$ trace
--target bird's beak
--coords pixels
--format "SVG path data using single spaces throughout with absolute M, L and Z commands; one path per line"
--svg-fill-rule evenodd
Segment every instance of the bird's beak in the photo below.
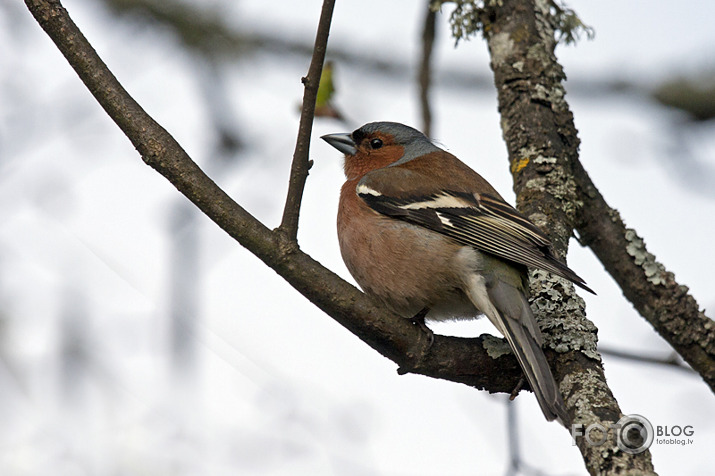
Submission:
M 341 152 L 347 155 L 351 156 L 356 154 L 357 150 L 355 142 L 352 138 L 350 133 L 338 133 L 334 134 L 330 134 L 320 137 L 324 140 L 329 144 Z

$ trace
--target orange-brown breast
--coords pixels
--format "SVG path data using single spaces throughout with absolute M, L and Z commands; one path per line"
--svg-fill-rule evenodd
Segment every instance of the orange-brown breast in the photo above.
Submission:
M 364 291 L 382 301 L 388 308 L 406 317 L 411 317 L 425 307 L 433 309 L 450 308 L 450 314 L 459 317 L 475 316 L 476 311 L 461 290 L 462 285 L 459 266 L 454 260 L 461 246 L 438 233 L 382 215 L 369 208 L 356 194 L 355 189 L 358 179 L 346 181 L 341 190 L 338 219 L 338 231 L 341 253 L 347 268 Z

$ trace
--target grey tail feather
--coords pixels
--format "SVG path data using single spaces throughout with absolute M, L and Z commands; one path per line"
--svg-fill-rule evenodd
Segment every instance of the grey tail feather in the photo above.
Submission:
M 546 418 L 549 422 L 557 418 L 563 426 L 568 426 L 570 419 L 565 404 L 541 347 L 524 326 L 516 320 L 504 317 L 504 329 L 506 333 L 506 337 L 510 344 Z
M 557 418 L 564 427 L 570 425 L 570 419 L 564 402 L 541 346 L 542 340 L 541 333 L 525 296 L 520 290 L 502 282 L 498 282 L 487 291 L 498 313 L 502 332 L 508 341 L 547 420 L 551 421 Z

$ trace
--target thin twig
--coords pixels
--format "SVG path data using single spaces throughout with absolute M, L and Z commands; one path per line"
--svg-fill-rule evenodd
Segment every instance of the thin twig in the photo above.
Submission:
M 683 363 L 676 352 L 672 352 L 670 356 L 662 357 L 649 356 L 631 352 L 615 349 L 607 347 L 599 346 L 598 350 L 603 355 L 607 355 L 618 358 L 643 363 L 662 365 L 675 368 L 693 374 L 698 374 L 691 367 Z
M 429 7 L 429 0 L 428 1 L 427 12 L 425 16 L 422 37 L 422 53 L 419 73 L 418 77 L 419 89 L 419 97 L 422 119 L 422 132 L 429 137 L 431 136 L 432 122 L 432 113 L 429 99 L 431 82 L 431 61 L 434 45 L 436 30 L 436 12 Z
M 298 133 L 291 169 L 288 192 L 282 219 L 279 229 L 292 241 L 296 241 L 301 202 L 305 185 L 310 167 L 309 158 L 309 149 L 317 95 L 320 78 L 324 62 L 335 0 L 324 0 L 316 36 L 313 53 L 307 76 L 302 79 L 305 87 Z

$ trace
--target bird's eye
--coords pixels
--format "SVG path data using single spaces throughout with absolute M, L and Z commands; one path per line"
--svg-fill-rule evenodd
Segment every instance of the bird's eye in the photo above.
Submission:
M 382 147 L 383 145 L 383 143 L 381 139 L 375 138 L 370 141 L 370 145 L 372 149 L 378 149 Z

